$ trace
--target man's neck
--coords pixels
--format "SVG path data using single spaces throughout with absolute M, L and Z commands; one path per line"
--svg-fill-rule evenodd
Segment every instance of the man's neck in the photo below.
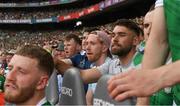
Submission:
M 103 64 L 103 62 L 104 64 L 107 57 L 107 55 L 106 54 L 102 54 L 100 58 L 95 62 L 94 62 L 96 66 L 99 66 Z
M 17 106 L 20 105 L 18 106 L 27 105 L 35 105 L 39 103 L 45 96 L 45 93 L 44 92 L 40 92 L 39 94 L 36 93 L 33 97 L 26 101 L 22 103 L 16 104 Z
M 125 66 L 129 64 L 132 60 L 136 52 L 135 48 L 134 50 L 133 48 L 128 54 L 123 56 L 119 56 L 119 58 L 121 62 L 122 65 Z

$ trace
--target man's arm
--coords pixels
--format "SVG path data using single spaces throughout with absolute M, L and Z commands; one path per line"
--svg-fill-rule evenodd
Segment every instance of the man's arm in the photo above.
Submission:
M 71 65 L 66 63 L 63 61 L 58 59 L 54 59 L 55 67 L 57 69 L 58 73 L 63 75 L 67 69 L 73 67 Z
M 88 84 L 89 83 L 97 82 L 98 80 L 101 76 L 101 72 L 96 68 L 92 68 L 92 69 L 81 70 L 80 73 L 84 83 Z M 68 68 L 73 67 L 71 65 L 67 64 L 64 62 L 60 60 L 56 60 L 55 64 L 57 65 L 55 66 L 58 71 L 60 74 L 64 74 Z
M 153 19 L 152 28 L 149 38 L 147 42 L 147 44 L 145 48 L 145 53 L 143 59 L 142 65 L 142 69 L 153 69 L 158 67 L 164 64 L 168 55 L 168 41 L 167 36 L 166 25 L 165 20 L 163 7 L 159 7 L 154 10 L 154 15 Z
M 165 65 L 161 67 L 152 70 L 142 71 L 128 71 L 128 72 L 116 75 L 109 80 L 108 83 L 108 89 L 111 97 L 116 100 L 119 101 L 121 101 L 127 98 L 134 96 L 141 97 L 145 97 L 150 96 L 154 93 L 163 88 L 171 86 L 175 84 L 180 83 L 180 73 L 179 69 L 180 65 L 180 61 L 177 61 L 171 64 Z
M 147 44 L 145 49 L 145 53 L 143 59 L 142 67 L 142 71 L 148 71 L 146 70 L 152 71 L 148 69 L 153 69 L 158 67 L 164 64 L 166 60 L 168 53 L 168 45 L 167 38 L 166 25 L 165 20 L 163 7 L 159 7 L 154 10 L 154 15 L 153 19 L 152 28 L 149 39 L 148 38 Z M 137 104 L 142 105 L 148 105 L 149 103 L 149 99 L 148 97 L 146 98 L 138 98 L 137 103 Z
M 90 68 L 92 69 L 83 70 L 82 69 L 80 73 L 83 80 L 85 84 L 92 83 L 93 83 L 97 82 L 102 75 L 100 71 L 96 68 Z

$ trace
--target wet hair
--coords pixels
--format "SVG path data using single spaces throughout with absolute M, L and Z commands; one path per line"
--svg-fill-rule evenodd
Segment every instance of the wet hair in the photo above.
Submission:
M 26 45 L 22 47 L 18 50 L 17 51 L 15 54 L 16 55 L 24 56 L 29 58 L 36 59 L 38 62 L 38 68 L 44 72 L 48 74 L 49 78 L 50 77 L 53 71 L 54 67 L 54 62 L 52 57 L 51 54 L 44 49 L 38 46 L 30 45 Z

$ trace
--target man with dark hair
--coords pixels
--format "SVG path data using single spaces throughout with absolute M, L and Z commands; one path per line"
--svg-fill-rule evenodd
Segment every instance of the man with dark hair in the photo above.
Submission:
M 172 102 L 174 102 L 173 106 L 174 105 L 180 105 L 180 84 L 179 86 L 180 80 L 180 73 L 179 69 L 180 65 L 180 42 L 180 35 L 180 26 L 179 28 L 180 13 L 179 15 L 180 10 L 179 6 L 180 2 L 179 0 L 157 0 L 156 2 L 153 19 L 151 32 L 147 42 L 145 54 L 143 59 L 142 68 L 141 70 L 137 71 L 133 71 L 119 75 L 115 76 L 111 79 L 109 81 L 109 92 L 113 99 L 119 101 L 123 100 L 132 96 L 142 97 L 147 97 L 146 98 L 144 98 L 144 104 L 142 105 L 149 105 L 149 99 L 148 97 L 145 96 L 150 96 L 154 93 L 166 87 L 170 87 L 171 85 L 171 89 L 164 90 L 170 94 L 172 94 L 170 99 L 168 100 L 174 100 L 169 104 L 164 104 L 167 105 L 172 105 Z M 171 53 L 172 59 L 172 63 L 165 65 L 165 61 L 169 53 L 170 51 Z M 163 105 L 159 103 L 155 105 Z M 170 96 L 165 94 L 164 94 L 164 96 Z M 166 100 L 163 101 L 166 102 Z
M 139 36 L 141 32 L 140 27 L 138 27 L 136 23 L 126 19 L 121 19 L 119 20 L 114 23 L 114 27 L 118 26 L 122 26 L 126 27 L 131 30 L 135 33 L 137 33 L 135 34 Z
M 7 74 L 5 84 L 5 100 L 9 103 L 11 103 L 17 105 L 39 105 L 37 106 L 44 105 L 50 105 L 50 103 L 46 100 L 45 95 L 45 88 L 51 75 L 53 71 L 54 65 L 53 59 L 50 53 L 49 53 L 41 47 L 29 45 L 26 45 L 19 49 L 12 58 L 9 64 L 8 65 L 10 72 Z

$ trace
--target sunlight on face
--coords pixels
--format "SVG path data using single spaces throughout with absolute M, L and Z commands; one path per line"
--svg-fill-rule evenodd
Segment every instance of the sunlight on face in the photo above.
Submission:
M 30 58 L 18 55 L 15 55 L 11 60 L 8 66 L 10 71 L 7 75 L 5 83 L 5 100 L 11 103 L 21 103 L 26 101 L 33 97 L 34 93 L 35 95 L 36 86 L 40 77 L 40 72 L 37 66 L 38 64 L 37 60 Z

